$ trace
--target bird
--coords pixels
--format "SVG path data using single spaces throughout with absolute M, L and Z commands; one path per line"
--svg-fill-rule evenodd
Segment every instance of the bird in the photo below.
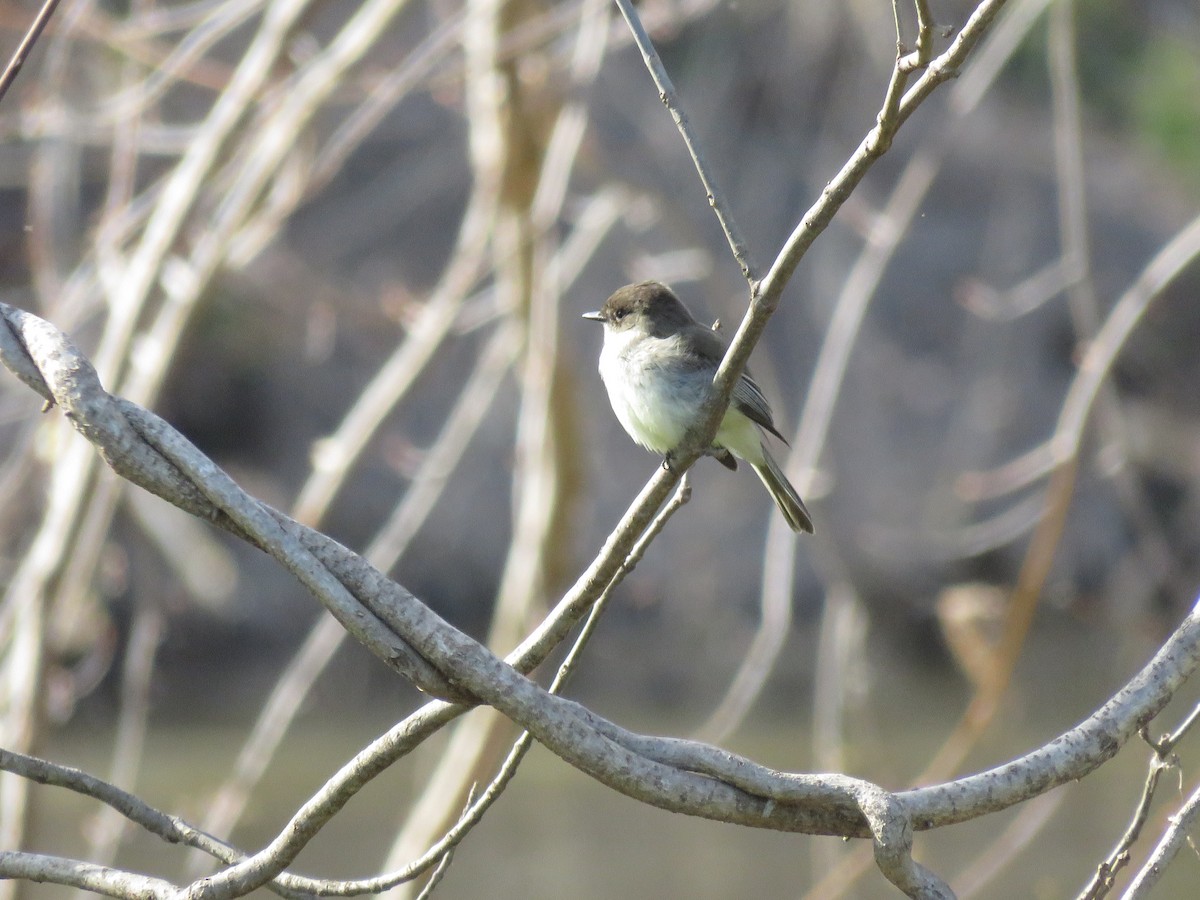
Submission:
M 664 464 L 670 466 L 671 456 L 699 415 L 728 344 L 717 332 L 699 323 L 669 286 L 657 281 L 645 281 L 620 287 L 594 312 L 584 313 L 583 318 L 603 323 L 603 343 L 599 360 L 599 371 L 615 416 L 632 439 L 647 450 L 664 456 Z M 764 394 L 748 373 L 743 373 L 734 388 L 728 408 L 707 453 L 733 471 L 739 458 L 751 464 L 793 532 L 813 533 L 813 523 L 806 506 L 766 447 L 764 431 L 783 441 Z

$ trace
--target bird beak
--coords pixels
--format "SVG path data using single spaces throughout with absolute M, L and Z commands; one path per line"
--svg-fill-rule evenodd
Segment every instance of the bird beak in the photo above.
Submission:
M 600 311 L 593 311 L 582 314 L 582 318 L 590 320 L 604 322 L 605 318 Z

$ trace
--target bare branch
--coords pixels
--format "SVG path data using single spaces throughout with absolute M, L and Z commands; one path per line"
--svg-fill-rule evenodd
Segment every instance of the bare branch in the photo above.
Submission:
M 1200 815 L 1200 787 L 1191 794 L 1178 813 L 1170 818 L 1170 823 L 1152 854 L 1140 870 L 1123 897 L 1127 900 L 1142 900 L 1148 896 L 1193 830 Z
M 16 774 L 37 783 L 65 788 L 100 801 L 132 822 L 169 843 L 180 843 L 210 849 L 212 839 L 175 817 L 154 809 L 132 794 L 78 769 L 60 765 L 0 748 L 0 770 Z
M 936 175 L 947 143 L 943 140 L 932 141 L 907 164 L 885 208 L 875 217 L 873 228 L 835 303 L 834 313 L 823 342 L 795 434 L 787 467 L 803 495 L 811 489 L 853 349 L 874 292 L 908 225 L 917 213 Z M 764 612 L 750 650 L 718 708 L 701 730 L 710 739 L 734 729 L 767 679 L 781 646 L 781 626 L 790 614 L 790 600 L 783 589 L 792 582 L 786 574 L 794 564 L 795 542 L 784 533 L 776 535 L 773 523 L 765 556 L 777 573 L 764 579 L 760 604 Z M 928 10 L 918 9 L 920 28 L 918 43 L 932 39 Z M 897 111 L 879 113 L 878 121 L 891 125 Z M 820 202 L 807 213 L 806 221 L 826 200 L 832 184 Z M 899 41 L 900 26 L 898 5 L 893 4 Z M 973 109 L 973 105 L 955 109 L 960 117 Z M 902 80 L 897 62 L 893 85 Z M 865 141 L 856 153 L 864 154 Z
M 345 550 L 247 498 L 227 477 L 155 416 L 103 393 L 85 361 L 55 330 L 28 314 L 0 306 L 7 327 L 0 329 L 0 356 L 54 396 L 84 435 L 94 440 L 114 465 L 129 471 L 132 457 L 147 462 L 147 471 L 136 470 L 133 477 L 183 502 L 215 504 L 207 515 L 272 553 L 338 613 L 372 649 L 394 664 L 396 638 L 379 637 L 398 633 L 439 678 L 503 712 L 568 762 L 618 791 L 667 809 L 764 828 L 850 836 L 865 836 L 872 814 L 862 808 L 868 798 L 885 799 L 887 809 L 901 809 L 915 830 L 936 827 L 995 811 L 1085 775 L 1111 757 L 1129 737 L 1150 721 L 1200 663 L 1200 610 L 1189 615 L 1150 663 L 1092 717 L 1050 744 L 1004 766 L 948 784 L 901 793 L 890 799 L 873 785 L 844 777 L 779 773 L 717 748 L 686 741 L 646 737 L 628 732 L 574 703 L 544 692 Z M 276 877 L 320 826 L 309 811 L 325 802 L 323 795 L 306 805 L 275 842 L 245 861 L 187 888 L 189 897 L 232 897 Z M 891 837 L 887 838 L 889 875 L 909 884 L 918 880 Z M 369 771 L 351 770 L 348 781 L 372 777 Z M 355 598 L 360 598 L 380 619 L 371 619 Z M 41 378 L 26 371 L 37 357 Z M 149 443 L 140 449 L 130 425 Z
M 37 15 L 0 77 L 0 100 L 2 100 L 21 69 L 30 52 L 58 6 L 59 0 L 45 0 Z
M 916 789 L 899 795 L 909 803 L 917 829 L 949 824 L 960 819 L 950 809 L 960 800 L 969 804 L 975 812 L 1009 807 L 1017 796 L 1026 798 L 1084 776 L 1112 757 L 1126 742 L 1150 721 L 1200 664 L 1200 605 L 1193 609 L 1147 665 L 1093 715 L 1043 747 L 1002 766 L 943 785 Z
M 140 897 L 145 898 L 170 898 L 176 896 L 175 887 L 163 880 L 81 861 L 33 853 L 0 850 L 0 878 L 25 880 L 40 883 L 59 884 L 118 898 Z
M 836 176 L 826 186 L 817 202 L 804 214 L 762 280 L 752 285 L 749 307 L 714 378 L 713 391 L 696 423 L 675 455 L 679 468 L 690 466 L 699 453 L 711 443 L 734 387 L 767 323 L 781 302 L 783 291 L 803 256 L 873 165 L 887 149 L 895 132 L 935 88 L 955 74 L 1004 5 L 1004 0 L 984 0 L 974 11 L 947 50 L 931 61 L 920 78 L 904 95 L 890 116 L 884 109 L 875 125 Z
M 715 213 L 734 257 L 747 281 L 753 286 L 758 279 L 757 269 L 726 200 L 717 187 L 715 179 L 706 162 L 699 144 L 673 84 L 631 0 L 617 0 L 617 4 L 628 25 L 658 90 L 660 99 L 671 114 L 694 164 L 710 205 Z
M 391 883 L 449 865 L 449 851 L 500 793 L 534 738 L 586 774 L 633 797 L 675 811 L 763 828 L 872 838 L 877 864 L 892 882 L 913 896 L 948 896 L 949 887 L 912 861 L 913 832 L 991 812 L 1083 775 L 1104 762 L 1149 720 L 1200 663 L 1200 631 L 1194 611 L 1146 668 L 1096 714 L 1052 743 L 1004 766 L 944 785 L 896 794 L 855 778 L 780 773 L 713 746 L 634 734 L 557 695 L 614 589 L 677 507 L 674 500 L 655 516 L 674 486 L 685 497 L 687 449 L 676 472 L 656 472 L 593 562 L 545 621 L 503 661 L 440 619 L 420 601 L 348 550 L 253 499 L 163 422 L 133 403 L 104 393 L 92 365 L 45 323 L 10 307 L 0 307 L 0 353 L 17 374 L 63 412 L 118 473 L 275 556 L 386 664 L 441 700 L 429 703 L 345 765 L 261 852 L 248 856 L 216 842 L 204 848 L 230 867 L 178 891 L 193 897 L 231 897 L 261 885 L 282 893 L 351 894 L 382 884 L 380 879 L 340 882 L 297 878 L 285 869 L 356 791 L 432 733 L 479 704 L 491 706 L 525 731 L 491 785 L 416 863 L 386 877 Z M 190 303 L 222 261 L 235 257 L 231 242 L 280 219 L 301 194 L 312 160 L 293 148 L 239 172 L 243 149 L 227 144 L 198 169 L 189 149 L 191 174 L 210 178 L 219 158 L 236 187 L 217 210 L 220 228 L 189 245 L 179 226 L 204 204 L 180 208 L 174 227 L 164 211 L 178 196 L 148 215 L 150 197 L 186 169 L 134 200 L 116 231 L 125 242 L 145 228 L 131 265 L 114 245 L 100 254 L 90 283 L 104 283 L 115 303 L 125 287 L 139 298 L 112 316 L 97 359 L 136 399 L 153 393 L 152 380 L 122 357 L 134 329 L 149 321 L 153 336 L 179 331 Z M 984 2 L 947 52 L 935 58 L 929 4 L 916 0 L 917 50 L 898 48 L 891 81 L 871 134 L 788 239 L 765 278 L 751 283 L 749 310 L 716 379 L 707 426 L 712 433 L 729 391 L 804 252 L 929 90 L 952 75 L 1001 4 Z M 1074 461 L 1097 394 L 1080 386 L 1094 377 L 1102 389 L 1107 370 L 1151 300 L 1144 294 L 1135 302 L 1122 299 L 1089 351 L 1058 425 L 1076 436 L 1074 447 L 1056 441 L 1035 459 L 1055 475 L 1050 497 L 1055 515 L 1045 519 L 1022 575 L 1019 597 L 1035 598 L 1048 570 L 1073 487 Z M 310 114 L 361 51 L 364 34 L 348 29 L 315 53 L 321 65 L 279 81 L 307 97 L 300 105 L 262 106 L 274 151 L 303 130 Z M 563 121 L 561 164 L 547 165 L 534 220 L 535 229 L 558 229 L 582 117 Z M 548 692 L 525 677 L 587 615 L 588 622 Z M 114 211 L 131 195 L 134 144 L 113 152 L 110 179 Z M 762 685 L 782 642 L 773 634 L 742 667 L 754 666 L 754 691 Z M 257 72 L 279 78 L 276 63 L 295 29 L 283 28 L 274 46 L 258 45 Z M 889 247 L 862 259 L 867 296 L 895 244 L 890 235 L 871 236 Z M 833 381 L 812 453 L 820 454 L 841 375 L 832 368 Z M 986 523 L 972 539 L 1000 541 L 1014 523 L 1012 516 Z M 93 470 L 86 449 L 72 456 L 83 463 L 72 497 L 85 498 Z M 553 348 L 540 345 L 526 372 L 532 385 L 553 358 Z M 164 268 L 153 259 L 156 243 L 165 255 L 184 245 L 197 252 Z M 1159 265 L 1151 295 L 1178 274 L 1182 249 L 1171 263 Z M 790 572 L 796 556 L 775 542 L 769 547 L 777 572 Z M 1078 207 L 1062 230 L 1086 253 Z M 911 200 L 923 194 L 932 174 L 914 167 Z M 386 0 L 371 0 L 369 14 L 378 25 L 392 13 Z M 1019 605 L 1010 636 L 1021 635 L 1033 605 Z M 110 886 L 121 873 L 95 868 L 88 875 Z M 159 311 L 142 302 L 161 288 L 169 302 Z M 557 306 L 558 271 L 545 277 L 557 290 L 535 296 Z M 763 628 L 786 619 L 764 602 Z M 524 417 L 542 416 L 547 405 L 540 394 Z M 522 582 L 520 594 L 539 594 L 537 577 Z M 687 118 L 668 102 L 690 146 Z M 458 309 L 441 319 L 443 337 L 458 319 Z M 687 446 L 706 447 L 700 422 Z M 549 448 L 530 430 L 524 446 Z M 853 328 L 841 335 L 843 352 L 855 342 Z M 82 585 L 85 561 L 66 580 Z M 726 236 L 740 262 L 739 241 L 728 227 Z M 548 535 L 547 516 L 528 533 Z M 25 633 L 37 636 L 43 623 L 37 619 Z M 514 558 L 514 568 L 543 558 Z M 1052 275 L 1071 278 L 1066 265 Z M 543 335 L 557 331 L 546 318 Z M 112 480 L 103 496 L 116 498 Z
M 1116 846 L 1098 867 L 1092 879 L 1079 896 L 1079 900 L 1097 900 L 1107 895 L 1115 884 L 1116 875 L 1131 862 L 1131 849 L 1139 838 L 1149 816 L 1150 808 L 1163 772 L 1179 769 L 1179 761 L 1174 752 L 1176 746 L 1200 718 L 1200 705 L 1197 705 L 1173 731 L 1157 740 L 1151 738 L 1148 727 L 1141 728 L 1140 735 L 1153 750 L 1142 792 L 1130 822 Z

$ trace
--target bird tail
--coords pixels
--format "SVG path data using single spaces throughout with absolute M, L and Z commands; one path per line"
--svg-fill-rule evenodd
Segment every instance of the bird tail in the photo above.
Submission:
M 764 445 L 762 449 L 763 462 L 752 466 L 793 531 L 813 533 L 813 526 L 811 518 L 802 500 Z

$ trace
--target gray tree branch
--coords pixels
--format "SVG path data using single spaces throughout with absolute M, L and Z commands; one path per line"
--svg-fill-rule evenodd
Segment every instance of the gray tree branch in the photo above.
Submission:
M 1200 663 L 1200 613 L 1193 611 L 1143 670 L 1095 715 L 1049 744 L 1003 766 L 947 784 L 895 794 L 848 776 L 780 773 L 722 749 L 690 741 L 633 734 L 571 701 L 552 695 L 437 616 L 412 595 L 335 542 L 301 526 L 246 495 L 225 474 L 157 416 L 104 392 L 89 364 L 60 332 L 31 314 L 0 305 L 0 358 L 25 382 L 53 400 L 114 467 L 165 498 L 190 507 L 277 557 L 374 652 L 426 689 L 475 698 L 499 710 L 572 765 L 622 793 L 669 810 L 763 828 L 852 837 L 873 836 L 887 874 L 903 886 L 932 891 L 924 877 L 903 860 L 892 821 L 898 817 L 912 831 L 938 827 L 1002 809 L 1087 774 L 1115 754 L 1128 739 L 1150 721 Z M 236 897 L 276 877 L 339 806 L 322 793 L 305 805 L 274 842 L 254 856 L 188 888 L 190 897 Z M 345 780 L 369 780 L 374 767 L 351 764 Z M 439 703 L 441 716 L 460 711 Z M 516 662 L 531 661 L 518 650 Z

